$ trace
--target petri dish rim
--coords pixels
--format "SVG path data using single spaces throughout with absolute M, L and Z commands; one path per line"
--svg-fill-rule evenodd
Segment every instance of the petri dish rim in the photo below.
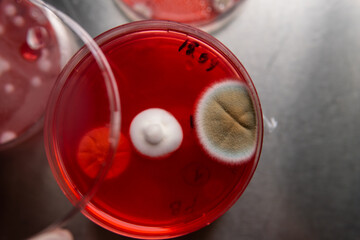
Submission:
M 141 226 L 119 220 L 112 217 L 98 209 L 90 201 L 82 211 L 85 216 L 102 227 L 116 233 L 130 237 L 150 239 L 165 239 L 184 235 L 197 230 L 209 224 L 225 213 L 235 203 L 245 190 L 253 175 L 258 163 L 261 153 L 263 137 L 263 125 L 261 105 L 254 85 L 249 75 L 243 66 L 233 53 L 219 41 L 215 38 L 199 29 L 184 24 L 163 20 L 143 20 L 122 25 L 109 30 L 103 33 L 95 38 L 96 43 L 101 47 L 104 43 L 109 44 L 113 38 L 127 37 L 132 33 L 147 31 L 169 31 L 184 35 L 202 42 L 209 46 L 216 53 L 222 55 L 231 66 L 242 76 L 249 89 L 254 106 L 257 119 L 257 132 L 256 147 L 254 155 L 254 162 L 243 171 L 249 172 L 249 176 L 246 180 L 244 184 L 237 183 L 232 192 L 225 196 L 218 206 L 212 209 L 206 216 L 206 221 L 201 217 L 185 223 L 161 227 L 145 226 Z M 66 70 L 69 74 L 72 70 L 72 63 L 81 61 L 87 53 L 82 48 L 67 65 L 71 68 Z M 73 202 L 77 199 L 68 195 L 72 192 L 65 188 L 69 187 L 63 182 L 67 180 L 61 179 L 61 175 L 56 177 L 63 183 L 61 187 L 68 198 Z M 103 214 L 107 215 L 105 220 Z M 121 224 L 121 229 L 118 228 Z

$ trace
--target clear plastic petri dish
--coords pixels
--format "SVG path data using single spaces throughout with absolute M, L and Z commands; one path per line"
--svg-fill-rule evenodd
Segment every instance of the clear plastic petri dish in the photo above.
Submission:
M 145 239 L 164 239 L 187 234 L 208 225 L 228 210 L 245 190 L 256 168 L 261 152 L 263 136 L 263 123 L 260 103 L 254 86 L 244 67 L 228 49 L 212 36 L 195 28 L 175 22 L 150 20 L 127 24 L 108 31 L 95 38 L 113 69 L 121 98 L 122 115 L 120 141 L 111 167 L 96 193 L 82 211 L 90 220 L 111 231 L 126 236 Z M 72 202 L 88 190 L 93 178 L 93 172 L 103 160 L 104 139 L 107 135 L 108 103 L 101 81 L 97 81 L 99 75 L 93 59 L 86 49 L 82 49 L 70 60 L 59 80 L 68 82 L 52 100 L 53 104 L 46 123 L 47 134 L 52 141 L 46 143 L 48 150 L 53 153 L 48 160 L 56 167 L 55 176 L 66 195 Z
M 239 11 L 239 7 L 245 0 L 114 0 L 124 14 L 132 21 L 149 19 L 162 20 L 169 20 L 187 24 L 197 27 L 209 32 L 213 32 L 218 30 L 229 22 Z
M 55 81 L 63 66 L 77 48 L 77 43 L 68 29 L 60 20 L 49 12 L 41 9 L 28 1 L 16 1 L 4 0 L 0 2 L 0 64 L 0 150 L 6 149 L 16 145 L 25 140 L 41 129 L 43 125 L 43 118 L 48 97 Z
M 96 191 L 97 186 L 105 176 L 106 171 L 112 160 L 119 139 L 120 115 L 120 102 L 116 82 L 108 62 L 96 43 L 81 27 L 63 13 L 39 0 L 20 0 L 16 1 L 2 0 L 0 4 L 0 144 L 2 165 L 6 170 L 2 169 L 2 180 L 1 184 L 4 195 L 3 202 L 7 209 L 2 209 L 3 225 L 2 236 L 11 239 L 24 239 L 53 229 L 64 225 L 77 212 L 82 208 Z M 110 129 L 103 141 L 108 147 L 102 151 L 104 161 L 92 173 L 93 180 L 88 182 L 88 188 L 70 204 L 65 197 L 63 202 L 59 197 L 57 190 L 61 193 L 56 184 L 51 185 L 52 178 L 50 167 L 55 172 L 61 169 L 52 162 L 49 167 L 43 148 L 43 143 L 36 138 L 32 141 L 18 145 L 23 141 L 42 129 L 44 116 L 47 108 L 50 113 L 53 109 L 54 103 L 49 99 L 56 99 L 67 81 L 57 80 L 67 62 L 81 47 L 87 50 L 92 57 L 99 73 L 97 80 L 104 87 L 97 92 L 103 91 L 108 108 L 105 125 Z M 65 125 L 48 125 L 48 129 L 54 127 L 59 134 L 67 129 Z M 85 124 L 93 119 L 88 115 L 88 119 L 82 118 L 81 124 Z M 46 143 L 53 143 L 51 135 L 47 135 Z M 48 155 L 51 159 L 55 152 L 48 148 Z M 66 95 L 68 100 L 71 107 L 71 95 Z M 30 223 L 21 226 L 21 222 Z M 70 117 L 71 111 L 68 111 Z

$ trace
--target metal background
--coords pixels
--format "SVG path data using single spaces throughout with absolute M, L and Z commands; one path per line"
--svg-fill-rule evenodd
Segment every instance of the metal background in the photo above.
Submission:
M 241 11 L 229 25 L 213 35 L 221 41 L 235 54 L 244 65 L 253 79 L 263 106 L 264 113 L 268 118 L 275 117 L 279 124 L 274 132 L 265 134 L 263 152 L 256 172 L 244 194 L 228 212 L 206 228 L 178 239 L 230 240 L 237 239 L 245 240 L 318 239 L 360 239 L 360 54 L 360 0 L 246 0 L 241 7 Z M 0 239 L 20 239 L 40 229 L 64 213 L 70 206 L 53 178 L 47 163 L 41 132 L 33 138 L 17 147 L 0 153 Z M 81 24 L 91 35 L 95 36 L 113 27 L 127 22 L 111 0 L 49 0 L 49 2 L 68 14 Z M 102 229 L 79 214 L 67 226 L 77 239 L 129 239 Z

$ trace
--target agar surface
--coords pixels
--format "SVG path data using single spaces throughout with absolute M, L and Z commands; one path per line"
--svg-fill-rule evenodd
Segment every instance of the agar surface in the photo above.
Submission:
M 197 107 L 195 120 L 196 128 L 200 142 L 208 153 L 213 157 L 224 162 L 233 163 L 241 162 L 249 158 L 252 154 L 255 148 L 256 142 L 256 120 L 254 107 L 246 86 L 238 81 L 232 80 L 228 80 L 216 84 L 207 89 L 201 98 Z

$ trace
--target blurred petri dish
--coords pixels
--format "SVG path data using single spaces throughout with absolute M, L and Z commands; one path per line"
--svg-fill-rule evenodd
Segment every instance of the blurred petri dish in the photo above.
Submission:
M 245 0 L 114 0 L 124 14 L 132 21 L 149 19 L 174 21 L 191 25 L 206 31 L 211 32 L 218 30 L 228 23 L 238 12 L 240 6 Z
M 48 97 L 56 79 L 63 66 L 73 53 L 74 49 L 78 49 L 77 44 L 74 40 L 73 36 L 59 19 L 46 10 L 43 10 L 28 1 L 22 1 L 2 0 L 0 3 L 0 150 L 14 146 L 31 136 L 35 133 L 40 130 L 43 125 L 43 118 Z
M 93 197 L 82 211 L 90 220 L 111 231 L 126 236 L 145 239 L 164 239 L 187 234 L 208 225 L 228 210 L 245 190 L 256 168 L 261 151 L 263 136 L 263 123 L 260 103 L 254 86 L 247 72 L 234 55 L 217 40 L 208 34 L 187 25 L 166 21 L 149 20 L 127 24 L 105 32 L 95 39 L 111 65 L 117 82 L 122 106 L 121 136 L 112 166 Z M 52 95 L 53 104 L 46 123 L 47 134 L 52 141 L 46 143 L 49 152 L 53 152 L 49 161 L 58 168 L 54 173 L 63 191 L 72 202 L 88 190 L 93 178 L 92 172 L 103 162 L 102 150 L 107 148 L 103 140 L 108 134 L 107 126 L 109 111 L 106 93 L 93 59 L 86 49 L 82 49 L 71 60 L 60 77 L 60 81 L 67 82 L 57 95 Z
M 120 132 L 120 102 L 116 82 L 108 62 L 96 43 L 82 28 L 66 15 L 49 5 L 39 0 L 19 0 L 15 1 L 1 0 L 0 7 L 0 149 L 3 150 L 2 155 L 14 161 L 3 165 L 14 175 L 4 174 L 4 191 L 10 194 L 5 194 L 4 202 L 8 203 L 3 211 L 4 222 L 9 226 L 3 231 L 3 236 L 12 239 L 23 239 L 46 232 L 62 226 L 76 213 L 82 208 L 96 191 L 98 184 L 104 179 L 118 143 Z M 107 102 L 108 110 L 104 127 L 110 129 L 102 141 L 108 147 L 102 151 L 103 161 L 96 169 L 91 171 L 92 181 L 87 182 L 88 189 L 72 201 L 73 205 L 66 199 L 62 202 L 56 192 L 57 188 L 56 182 L 53 189 L 51 182 L 52 178 L 48 163 L 42 156 L 42 144 L 37 141 L 18 146 L 16 145 L 41 129 L 46 109 L 51 113 L 54 103 L 50 101 L 49 96 L 53 95 L 55 100 L 66 82 L 57 79 L 67 61 L 81 48 L 87 50 L 92 57 L 99 73 L 97 80 L 103 87 L 99 92 L 103 91 Z M 22 227 L 19 232 L 19 222 L 31 222 L 31 224 Z M 53 171 L 58 171 L 60 168 L 51 162 L 50 166 Z M 64 127 L 60 125 L 54 126 L 60 134 Z M 93 120 L 89 115 L 89 119 L 81 119 L 83 124 Z M 47 143 L 52 143 L 51 135 L 47 135 Z M 50 150 L 46 153 L 51 157 L 54 152 Z M 71 107 L 71 96 L 67 95 L 68 99 Z M 37 147 L 28 152 L 30 146 Z M 13 178 L 17 182 L 10 182 Z

